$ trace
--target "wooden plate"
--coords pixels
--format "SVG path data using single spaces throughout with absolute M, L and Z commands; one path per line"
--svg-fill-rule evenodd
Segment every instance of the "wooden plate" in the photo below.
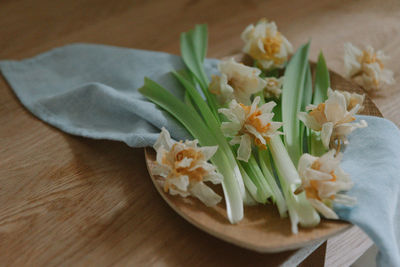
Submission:
M 160 177 L 153 176 L 151 172 L 151 167 L 155 159 L 155 151 L 151 148 L 145 148 L 145 153 L 146 163 L 152 180 L 159 193 L 168 204 L 173 209 L 186 220 L 200 229 L 216 237 L 241 247 L 260 252 L 277 252 L 299 248 L 327 239 L 332 236 L 344 231 L 352 225 L 343 221 L 327 220 L 323 219 L 318 227 L 309 229 L 300 227 L 297 236 L 291 233 L 290 219 L 280 219 L 276 206 L 268 205 L 246 206 L 243 220 L 237 224 L 233 225 L 229 223 L 226 214 L 225 204 L 223 200 L 218 206 L 211 208 L 207 207 L 195 198 L 183 198 L 170 195 L 164 192 L 157 181 Z M 331 86 L 334 89 L 344 90 L 352 92 L 365 93 L 362 89 L 334 72 L 330 72 Z M 362 114 L 377 116 L 382 117 L 381 113 L 376 106 L 367 95 L 364 103 L 365 107 Z M 313 75 L 314 78 L 314 68 L 315 64 L 311 64 Z

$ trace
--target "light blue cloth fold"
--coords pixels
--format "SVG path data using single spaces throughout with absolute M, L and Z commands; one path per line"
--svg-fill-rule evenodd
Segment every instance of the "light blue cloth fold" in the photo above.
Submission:
M 3 74 L 24 106 L 35 115 L 46 122 L 68 133 L 98 139 L 106 139 L 122 141 L 133 147 L 142 147 L 152 145 L 158 136 L 159 130 L 162 126 L 168 128 L 176 139 L 183 139 L 191 137 L 187 131 L 176 121 L 143 97 L 137 90 L 142 85 L 145 76 L 149 77 L 161 84 L 179 97 L 183 98 L 183 91 L 179 84 L 168 72 L 185 68 L 179 56 L 164 53 L 113 47 L 101 45 L 75 44 L 55 49 L 48 52 L 20 62 L 12 61 L 0 61 L 0 67 Z M 217 60 L 209 59 L 206 63 L 206 70 L 210 73 L 217 71 Z
M 68 133 L 91 138 L 123 141 L 131 147 L 142 147 L 152 145 L 158 136 L 159 128 L 165 126 L 176 140 L 190 138 L 186 130 L 174 119 L 141 96 L 136 89 L 143 85 L 144 76 L 152 78 L 179 97 L 183 96 L 182 89 L 168 72 L 184 68 L 180 57 L 164 53 L 97 45 L 75 44 L 55 49 L 30 59 L 19 61 L 0 61 L 0 68 L 4 76 L 24 106 L 42 120 Z M 335 206 L 341 219 L 349 221 L 361 227 L 372 239 L 380 250 L 377 260 L 380 266 L 400 266 L 400 252 L 399 248 L 400 234 L 400 133 L 396 126 L 388 120 L 366 116 L 362 116 L 370 125 L 364 129 L 357 129 L 349 138 L 351 144 L 346 147 L 342 164 L 343 169 L 350 174 L 356 186 L 348 193 L 357 197 L 359 203 L 354 207 Z M 217 60 L 210 59 L 205 62 L 207 74 L 217 73 Z
M 364 129 L 357 129 L 349 136 L 349 145 L 345 148 L 343 161 L 341 165 L 344 171 L 348 172 L 355 184 L 348 194 L 356 197 L 358 203 L 353 207 L 336 206 L 335 209 L 341 219 L 349 221 L 358 226 L 372 239 L 379 249 L 379 253 L 377 257 L 377 263 L 381 266 L 400 266 L 400 131 L 393 123 L 385 119 L 368 116 L 357 116 L 367 121 L 368 127 Z

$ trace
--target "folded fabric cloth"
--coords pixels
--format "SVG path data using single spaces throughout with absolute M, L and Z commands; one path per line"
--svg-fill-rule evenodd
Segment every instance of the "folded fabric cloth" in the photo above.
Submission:
M 168 72 L 175 69 L 183 69 L 184 65 L 179 56 L 164 53 L 114 47 L 99 45 L 75 44 L 62 47 L 21 62 L 5 61 L 0 62 L 2 72 L 18 97 L 25 107 L 42 120 L 68 133 L 76 135 L 98 139 L 106 139 L 122 141 L 133 147 L 143 147 L 153 145 L 159 134 L 159 128 L 164 126 L 170 130 L 175 139 L 191 138 L 189 134 L 180 124 L 143 97 L 137 90 L 143 83 L 145 76 L 150 77 L 161 84 L 179 97 L 183 97 L 180 85 Z M 217 70 L 217 60 L 207 60 L 206 69 L 210 72 Z
M 151 146 L 157 138 L 161 127 L 165 126 L 176 140 L 191 138 L 187 131 L 174 119 L 141 96 L 137 89 L 142 86 L 144 77 L 148 76 L 179 97 L 183 97 L 181 87 L 168 72 L 184 68 L 180 57 L 165 53 L 87 44 L 75 44 L 55 49 L 30 59 L 19 61 L 0 61 L 0 70 L 24 106 L 40 119 L 68 133 L 91 138 L 123 141 L 131 147 Z M 366 128 L 357 130 L 350 135 L 350 145 L 346 147 L 342 165 L 343 169 L 350 174 L 356 184 L 349 194 L 357 197 L 359 203 L 354 207 L 335 206 L 335 209 L 341 218 L 359 226 L 371 237 L 380 250 L 377 260 L 380 266 L 400 266 L 400 250 L 399 246 L 400 236 L 400 172 L 396 169 L 400 168 L 400 133 L 396 126 L 388 120 L 367 116 L 362 116 L 370 125 Z M 204 63 L 207 74 L 217 73 L 217 60 L 209 59 Z
M 357 204 L 353 207 L 336 206 L 335 209 L 341 219 L 348 221 L 360 227 L 372 239 L 379 249 L 377 260 L 379 266 L 400 266 L 400 157 L 400 132 L 396 126 L 391 122 L 385 119 L 369 116 L 358 116 L 359 118 L 366 120 L 368 124 L 367 128 L 355 130 L 349 137 L 349 145 L 345 148 L 344 157 L 341 166 L 351 177 L 354 182 L 354 186 L 347 194 L 357 197 Z

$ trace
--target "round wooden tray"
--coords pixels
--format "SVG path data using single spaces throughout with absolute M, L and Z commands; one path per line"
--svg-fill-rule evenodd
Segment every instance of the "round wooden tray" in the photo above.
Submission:
M 151 167 L 155 159 L 155 151 L 151 148 L 145 148 L 145 154 L 146 162 L 149 172 L 155 186 L 162 197 L 169 205 L 173 209 L 186 220 L 200 229 L 216 237 L 241 247 L 260 252 L 277 252 L 299 248 L 327 239 L 332 236 L 342 232 L 351 227 L 351 224 L 343 221 L 328 220 L 322 219 L 318 227 L 309 229 L 300 227 L 297 235 L 292 234 L 290 222 L 289 218 L 281 219 L 278 213 L 277 208 L 273 205 L 266 205 L 246 206 L 243 220 L 235 225 L 230 224 L 226 216 L 225 202 L 223 201 L 215 207 L 211 208 L 207 207 L 195 198 L 184 198 L 170 195 L 164 192 L 157 181 L 157 177 L 153 176 L 151 172 Z M 331 85 L 333 89 L 343 90 L 360 93 L 365 93 L 361 88 L 336 73 L 331 71 L 330 73 Z M 377 116 L 382 117 L 382 114 L 370 98 L 366 97 L 362 114 Z M 315 64 L 311 63 L 313 78 L 315 74 L 314 70 Z

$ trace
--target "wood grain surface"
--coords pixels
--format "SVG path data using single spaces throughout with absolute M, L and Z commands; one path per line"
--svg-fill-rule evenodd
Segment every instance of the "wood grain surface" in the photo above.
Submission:
M 142 149 L 132 149 L 121 143 L 91 140 L 67 135 L 37 119 L 22 107 L 2 77 L 0 87 L 0 266 L 68 266 L 73 265 L 90 266 L 143 266 L 152 265 L 163 266 L 198 265 L 219 266 L 274 266 L 289 263 L 298 252 L 294 251 L 276 254 L 259 254 L 226 243 L 198 230 L 178 216 L 160 197 L 153 186 L 146 169 Z M 218 58 L 239 52 L 242 45 L 239 35 L 246 25 L 265 17 L 276 21 L 280 29 L 296 47 L 312 37 L 311 59 L 315 60 L 320 48 L 325 52 L 329 68 L 342 73 L 343 42 L 350 41 L 358 45 L 370 44 L 393 57 L 386 66 L 395 71 L 395 78 L 399 80 L 400 38 L 400 2 L 396 1 L 276 1 L 165 1 L 157 0 L 153 1 L 59 0 L 1 0 L 0 5 L 0 59 L 22 59 L 61 45 L 77 42 L 87 42 L 179 53 L 179 33 L 188 29 L 196 23 L 208 23 L 210 31 L 209 56 Z M 385 117 L 400 125 L 400 92 L 394 86 L 373 98 Z M 311 252 L 301 252 L 306 256 Z

